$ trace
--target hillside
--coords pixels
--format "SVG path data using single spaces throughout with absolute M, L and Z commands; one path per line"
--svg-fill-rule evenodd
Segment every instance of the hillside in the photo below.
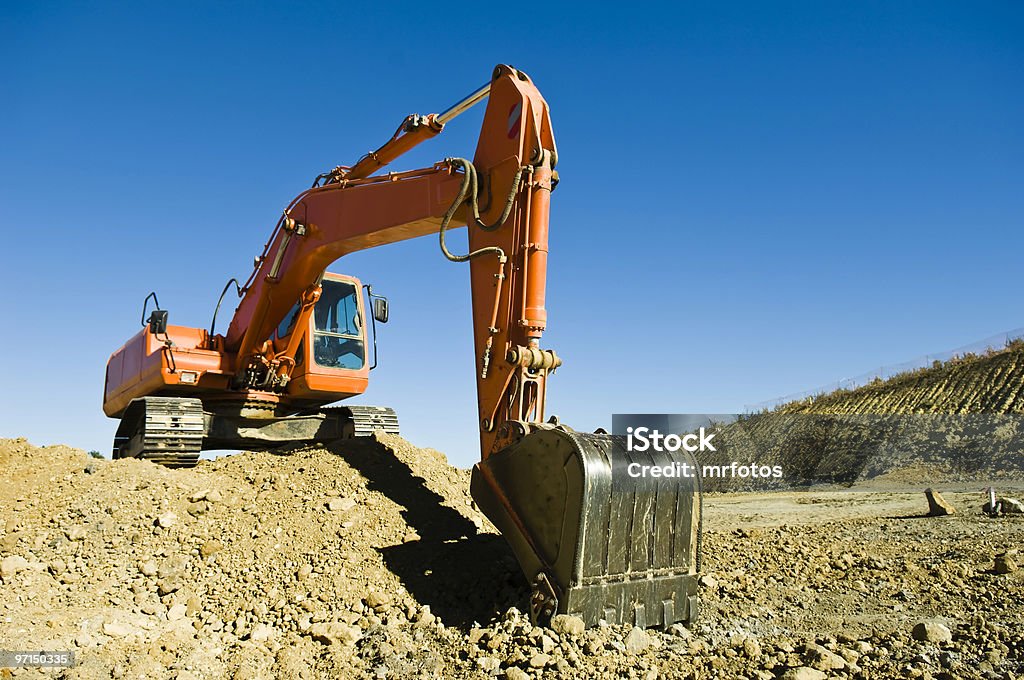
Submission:
M 778 465 L 785 471 L 781 479 L 709 479 L 705 485 L 708 490 L 781 489 L 818 483 L 850 485 L 866 479 L 915 485 L 951 480 L 996 483 L 1006 478 L 1024 479 L 1024 344 L 1017 341 L 1000 350 L 978 355 L 969 354 L 850 390 L 841 390 L 785 404 L 773 410 L 749 415 L 719 427 L 718 451 L 702 457 L 704 464 L 728 464 L 732 461 L 763 465 Z
M 979 355 L 970 354 L 943 362 L 935 362 L 932 367 L 907 372 L 851 390 L 841 390 L 781 405 L 772 412 L 786 414 L 806 413 L 825 414 L 1024 414 L 1024 341 L 1017 340 L 1003 349 Z

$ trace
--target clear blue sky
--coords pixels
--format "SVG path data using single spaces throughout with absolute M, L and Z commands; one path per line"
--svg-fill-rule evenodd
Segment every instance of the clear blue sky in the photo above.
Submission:
M 548 344 L 566 360 L 550 384 L 549 409 L 580 430 L 609 425 L 612 412 L 723 412 L 1023 325 L 1021 262 L 1024 242 L 1024 5 L 1018 2 L 813 2 L 589 5 L 572 8 L 507 4 L 390 3 L 380 10 L 349 4 L 121 4 L 5 3 L 0 11 L 0 71 L 5 88 L 0 194 L 3 235 L 0 434 L 107 451 L 115 425 L 100 412 L 104 369 L 108 354 L 137 330 L 142 298 L 155 288 L 174 323 L 205 326 L 226 278 L 246 274 L 283 206 L 320 171 L 351 161 L 385 140 L 405 114 L 439 111 L 486 80 L 496 62 L 511 63 L 529 73 L 551 103 L 562 181 L 552 201 Z M 467 270 L 443 260 L 432 237 L 352 256 L 331 269 L 358 275 L 392 300 L 392 321 L 381 334 L 381 362 L 363 402 L 394 405 L 412 442 L 442 449 L 459 465 L 477 458 Z M 449 155 L 471 156 L 481 115 L 477 110 L 405 159 L 399 168 L 423 167 Z

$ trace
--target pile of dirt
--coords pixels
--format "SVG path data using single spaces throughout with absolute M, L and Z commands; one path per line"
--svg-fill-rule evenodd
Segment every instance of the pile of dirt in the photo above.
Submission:
M 513 556 L 468 496 L 468 472 L 453 467 L 436 451 L 415 448 L 396 436 L 379 435 L 369 439 L 278 455 L 253 452 L 204 462 L 192 470 L 168 470 L 147 462 L 97 460 L 66 446 L 36 448 L 23 440 L 0 440 L 0 649 L 75 650 L 79 665 L 56 673 L 72 678 L 216 678 L 423 677 L 749 678 L 1010 677 L 1022 670 L 1024 605 L 1019 599 L 1022 572 L 994 573 L 993 553 L 1017 547 L 1023 522 L 962 513 L 952 517 L 886 521 L 844 516 L 832 522 L 815 506 L 806 523 L 739 529 L 709 501 L 704 563 L 702 620 L 692 630 L 648 631 L 606 625 L 584 631 L 577 619 L 558 619 L 551 628 L 535 628 L 525 615 L 528 591 Z M 54 676 L 51 671 L 4 669 L 0 677 Z

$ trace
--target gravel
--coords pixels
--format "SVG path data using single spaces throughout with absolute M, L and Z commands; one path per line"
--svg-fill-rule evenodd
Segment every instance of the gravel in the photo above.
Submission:
M 800 522 L 767 517 L 757 527 L 721 520 L 740 496 L 708 495 L 700 621 L 691 629 L 677 624 L 666 631 L 602 625 L 587 630 L 575 616 L 558 616 L 544 629 L 528 621 L 528 588 L 511 553 L 468 497 L 468 471 L 452 468 L 437 451 L 416 448 L 397 437 L 380 435 L 365 441 L 294 451 L 288 456 L 248 453 L 201 463 L 193 470 L 170 470 L 142 461 L 91 461 L 84 452 L 64 446 L 36 448 L 23 440 L 0 440 L 0 477 L 16 482 L 0 488 L 0 647 L 75 650 L 80 664 L 66 677 L 241 678 L 650 678 L 1012 678 L 1024 673 L 1024 572 L 1008 568 L 1020 543 L 1024 519 L 1010 514 L 992 519 L 975 510 L 942 517 L 895 517 L 887 510 L 846 515 L 857 502 L 835 494 L 807 508 Z M 768 508 L 774 496 L 752 495 L 750 502 Z

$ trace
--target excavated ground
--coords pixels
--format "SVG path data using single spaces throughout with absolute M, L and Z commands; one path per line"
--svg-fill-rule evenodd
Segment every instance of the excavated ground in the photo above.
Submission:
M 560 621 L 557 630 L 533 628 L 525 616 L 527 589 L 510 552 L 468 497 L 468 472 L 449 466 L 442 453 L 413 447 L 396 436 L 283 454 L 244 454 L 203 462 L 193 470 L 168 470 L 146 462 L 92 460 L 82 451 L 62 446 L 37 448 L 22 440 L 0 440 L 0 650 L 75 650 L 79 665 L 68 670 L 2 669 L 0 677 L 141 678 L 497 677 L 628 678 L 1016 678 L 1024 671 L 1024 571 L 996 555 L 1020 547 L 1024 518 L 982 516 L 980 485 L 943 490 L 960 511 L 950 517 L 926 517 L 922 489 L 911 487 L 759 494 L 717 494 L 706 498 L 702 621 L 693 628 L 660 632 L 605 626 L 579 633 L 572 621 Z M 1018 482 L 1000 490 L 1021 497 L 1023 486 Z

